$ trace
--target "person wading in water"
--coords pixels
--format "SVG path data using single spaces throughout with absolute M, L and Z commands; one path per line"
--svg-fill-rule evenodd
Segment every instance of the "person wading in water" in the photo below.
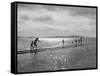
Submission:
M 31 42 L 30 51 L 31 52 L 37 53 L 37 41 L 39 41 L 39 38 L 36 38 L 34 41 L 33 43 L 33 41 Z M 35 50 L 35 48 L 36 48 L 36 49 Z
M 64 47 L 64 38 L 62 41 L 63 45 L 63 49 Z
M 80 44 L 82 47 L 82 37 L 80 37 Z
M 75 45 L 77 48 L 77 39 L 75 39 Z

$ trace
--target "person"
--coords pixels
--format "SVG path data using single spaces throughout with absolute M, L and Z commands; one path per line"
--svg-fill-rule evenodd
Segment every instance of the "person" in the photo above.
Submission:
M 33 52 L 34 50 L 34 53 L 37 53 L 37 42 L 39 40 L 38 36 L 34 41 L 34 43 L 32 40 L 31 45 L 30 51 Z M 34 49 L 35 47 L 36 49 Z
M 64 47 L 64 38 L 62 41 L 63 45 L 63 49 Z
M 33 52 L 33 42 L 32 40 L 30 47 L 30 52 Z
M 77 39 L 75 39 L 75 46 L 77 46 Z
M 81 47 L 82 45 L 82 36 L 80 39 Z

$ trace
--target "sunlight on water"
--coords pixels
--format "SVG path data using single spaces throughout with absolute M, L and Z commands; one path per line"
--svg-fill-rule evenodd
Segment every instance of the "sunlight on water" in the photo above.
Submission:
M 62 40 L 67 41 L 75 39 L 73 38 L 39 38 L 40 41 L 49 42 L 61 42 Z
M 37 48 L 41 49 L 42 48 L 50 48 L 59 47 L 63 47 L 63 39 L 64 41 L 64 46 L 68 46 L 76 44 L 71 42 L 75 42 L 73 41 L 77 38 L 39 38 L 39 41 L 37 41 Z M 18 49 L 19 51 L 22 50 L 20 51 L 25 50 L 29 50 L 30 49 L 30 45 L 33 40 L 33 43 L 36 38 L 18 38 Z

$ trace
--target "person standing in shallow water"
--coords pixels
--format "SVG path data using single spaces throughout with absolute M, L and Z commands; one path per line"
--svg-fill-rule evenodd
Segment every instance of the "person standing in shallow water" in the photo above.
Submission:
M 80 39 L 80 44 L 82 47 L 82 36 Z
M 82 46 L 82 38 L 81 36 L 78 40 L 79 45 Z
M 30 52 L 33 52 L 33 42 L 32 40 L 30 47 Z
M 62 41 L 63 45 L 63 49 L 64 47 L 64 38 Z
M 75 39 L 75 46 L 77 46 L 77 39 Z
M 33 43 L 33 40 L 31 43 L 30 51 L 36 53 L 37 53 L 37 42 L 39 39 L 40 38 L 36 38 Z M 35 48 L 36 48 L 36 49 L 35 50 Z

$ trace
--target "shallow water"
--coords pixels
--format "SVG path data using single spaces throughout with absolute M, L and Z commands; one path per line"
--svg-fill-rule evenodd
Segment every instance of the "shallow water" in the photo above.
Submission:
M 95 68 L 96 66 L 96 47 L 95 40 L 91 39 L 93 40 L 87 40 L 86 40 L 86 43 L 87 43 L 87 41 L 90 43 L 87 44 L 81 45 L 83 46 L 74 47 L 66 48 L 68 47 L 62 48 L 50 49 L 46 49 L 46 51 L 42 51 L 35 54 L 33 53 L 20 54 L 16 55 L 18 56 L 17 65 L 18 63 L 18 72 L 30 72 L 41 71 L 45 71 L 62 70 L 75 69 L 90 68 Z
M 75 39 L 76 38 L 39 38 L 40 41 L 49 42 L 62 42 L 62 40 L 67 41 Z
M 50 48 L 59 47 L 63 47 L 63 39 L 64 41 L 64 46 L 76 45 L 74 44 L 76 43 L 71 43 L 75 41 L 75 38 L 39 38 L 39 41 L 37 42 L 37 46 L 39 49 L 44 48 Z M 30 48 L 31 41 L 34 41 L 35 38 L 18 38 L 18 49 L 17 47 L 18 51 L 22 50 L 20 51 L 25 50 L 29 50 Z

